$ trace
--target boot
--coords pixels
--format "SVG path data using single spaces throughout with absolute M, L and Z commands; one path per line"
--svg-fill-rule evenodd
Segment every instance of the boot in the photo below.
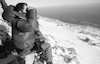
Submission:
M 47 64 L 54 64 L 51 62 L 47 62 Z

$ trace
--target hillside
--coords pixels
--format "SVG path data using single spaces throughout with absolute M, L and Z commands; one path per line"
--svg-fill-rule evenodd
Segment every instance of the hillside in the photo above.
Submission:
M 38 20 L 40 25 L 40 29 L 43 34 L 46 38 L 47 39 L 46 41 L 51 44 L 53 52 L 53 63 L 56 64 L 100 64 L 100 29 L 99 29 L 92 27 L 80 25 L 73 24 L 67 23 L 65 23 L 59 20 L 55 19 L 48 18 L 46 17 L 42 17 L 40 16 Z M 32 56 L 34 54 L 29 54 L 31 55 L 27 55 L 25 59 L 27 64 L 31 64 L 32 62 L 30 61 L 33 61 Z M 8 26 L 6 22 L 3 22 L 3 20 L 0 20 L 0 25 L 2 25 L 6 26 L 10 35 L 11 35 L 11 27 Z

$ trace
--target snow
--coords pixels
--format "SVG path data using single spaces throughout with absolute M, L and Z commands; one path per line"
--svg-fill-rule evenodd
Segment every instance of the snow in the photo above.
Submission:
M 96 43 L 94 44 L 98 45 L 100 41 L 100 31 L 99 29 L 87 26 L 88 27 L 84 26 L 80 25 L 80 26 L 72 24 L 64 23 L 60 21 L 56 20 L 53 20 L 49 18 L 45 18 L 41 17 L 39 20 L 40 25 L 40 29 L 46 38 L 51 39 L 51 40 L 48 40 L 48 42 L 53 46 L 51 47 L 55 47 L 58 49 L 53 49 L 54 59 L 53 57 L 54 63 L 55 64 L 67 64 L 64 60 L 64 58 L 66 55 L 74 57 L 76 57 L 76 59 L 72 59 L 74 60 L 70 62 L 68 63 L 70 64 L 71 63 L 72 64 L 76 63 L 74 64 L 100 64 L 100 47 L 91 45 L 89 43 L 91 40 L 91 43 Z M 84 41 L 82 41 L 86 39 L 86 38 L 90 39 L 89 42 Z M 72 48 L 72 50 L 74 49 L 74 51 L 68 51 L 68 48 Z M 65 51 L 66 50 L 65 54 L 62 50 L 62 47 Z M 94 35 L 98 35 L 95 37 L 98 37 L 98 39 L 94 37 Z M 70 52 L 73 52 L 72 54 L 68 53 Z M 52 40 L 53 40 L 53 42 L 51 41 Z M 81 30 L 81 34 L 80 32 Z M 82 32 L 83 30 L 83 34 Z M 83 40 L 81 40 L 82 38 Z M 73 54 L 74 52 L 75 54 Z M 63 58 L 62 56 L 63 54 Z M 72 62 L 74 63 L 72 63 L 71 62 Z
M 40 16 L 38 20 L 40 25 L 40 30 L 43 34 L 45 37 L 47 42 L 51 44 L 52 48 L 53 58 L 53 63 L 56 64 L 100 64 L 100 29 L 98 28 L 96 28 L 88 26 L 79 25 L 67 23 L 65 23 L 59 20 L 55 19 L 48 18 L 46 17 L 42 17 Z M 34 59 L 34 54 L 30 53 L 32 54 L 27 55 L 25 59 L 26 60 L 26 64 L 32 64 L 32 62 Z M 8 27 L 8 25 L 1 21 L 0 20 L 0 24 L 4 25 Z M 11 29 L 11 27 L 8 28 Z

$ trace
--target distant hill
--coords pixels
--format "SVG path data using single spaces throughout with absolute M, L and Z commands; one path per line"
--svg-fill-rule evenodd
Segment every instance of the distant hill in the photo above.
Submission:
M 54 7 L 48 7 L 50 8 L 45 7 L 47 8 L 39 8 L 38 10 L 39 14 L 46 17 L 50 17 L 56 19 L 62 20 L 62 21 L 76 24 L 85 24 L 96 27 L 100 28 L 100 21 L 99 23 L 100 19 L 100 4 L 91 4 L 87 5 L 83 5 L 69 6 Z

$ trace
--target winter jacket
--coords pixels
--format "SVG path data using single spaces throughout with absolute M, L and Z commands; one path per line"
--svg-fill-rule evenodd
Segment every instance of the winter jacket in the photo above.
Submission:
M 17 21 L 14 23 L 13 24 L 13 40 L 16 47 L 23 50 L 28 48 L 32 48 L 34 46 L 35 38 L 35 32 L 39 29 L 38 25 L 39 26 L 36 20 L 38 20 L 34 18 L 34 12 L 35 14 L 34 9 L 34 8 L 30 8 L 32 9 L 28 9 L 26 15 L 27 20 L 23 19 L 21 19 Z M 35 9 L 35 10 L 36 10 L 37 9 Z M 36 12 L 36 14 L 37 14 L 37 13 Z

